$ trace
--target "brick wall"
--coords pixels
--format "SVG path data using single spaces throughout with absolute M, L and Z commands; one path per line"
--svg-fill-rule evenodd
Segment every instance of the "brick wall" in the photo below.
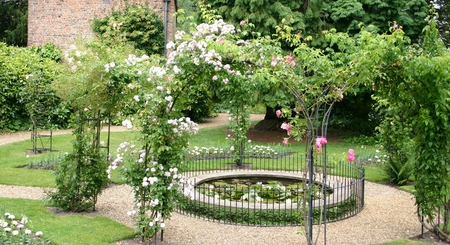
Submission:
M 28 0 L 28 46 L 39 45 L 43 45 L 47 42 L 51 42 L 64 49 L 69 47 L 78 38 L 91 37 L 95 36 L 91 27 L 93 18 L 101 18 L 115 10 L 122 9 L 128 4 L 138 3 L 139 4 L 147 4 L 152 9 L 156 10 L 162 21 L 164 21 L 164 8 L 165 4 L 164 0 Z M 176 21 L 173 15 L 176 11 L 176 0 L 171 0 L 168 3 L 168 14 L 169 18 L 167 31 L 168 33 L 168 40 L 173 40 Z

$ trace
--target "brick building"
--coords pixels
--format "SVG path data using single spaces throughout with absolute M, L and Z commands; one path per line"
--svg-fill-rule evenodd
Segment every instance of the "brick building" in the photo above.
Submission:
M 126 5 L 137 4 L 145 4 L 156 11 L 167 27 L 167 40 L 172 40 L 175 30 L 176 20 L 173 15 L 177 10 L 176 0 L 28 0 L 28 46 L 37 45 L 43 45 L 49 41 L 63 48 L 67 48 L 71 44 L 73 44 L 75 39 L 81 37 L 93 37 L 94 33 L 91 26 L 93 18 L 100 18 L 106 16 L 114 10 L 123 9 Z

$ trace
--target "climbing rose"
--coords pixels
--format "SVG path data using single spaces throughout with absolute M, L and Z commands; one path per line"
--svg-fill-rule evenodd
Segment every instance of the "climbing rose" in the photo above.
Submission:
M 350 162 L 353 162 L 355 160 L 354 151 L 353 149 L 349 149 L 348 152 L 347 160 Z
M 277 117 L 280 117 L 282 113 L 281 110 L 277 110 L 276 113 Z
M 292 65 L 290 66 L 296 66 L 296 63 L 292 56 L 292 54 L 288 54 L 286 57 L 286 62 L 290 64 Z
M 316 138 L 316 148 L 320 149 L 322 146 L 323 144 L 324 146 L 327 142 L 327 139 L 324 137 L 320 137 Z
M 286 130 L 288 135 L 292 132 L 292 128 L 290 124 L 288 123 L 283 123 L 281 126 L 282 129 Z

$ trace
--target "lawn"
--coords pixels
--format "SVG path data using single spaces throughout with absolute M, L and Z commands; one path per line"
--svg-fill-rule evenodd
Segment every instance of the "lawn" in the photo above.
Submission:
M 44 236 L 54 244 L 110 244 L 115 241 L 127 239 L 133 236 L 132 229 L 107 218 L 98 216 L 83 216 L 79 215 L 57 216 L 46 210 L 45 204 L 41 201 L 17 199 L 0 198 L 0 209 L 4 208 L 9 212 L 19 215 L 24 214 L 33 222 L 33 231 L 40 230 L 44 232 Z M 50 170 L 32 170 L 24 167 L 31 161 L 37 161 L 50 155 L 35 155 L 26 157 L 26 149 L 31 148 L 31 142 L 27 140 L 0 146 L 0 154 L 3 156 L 0 163 L 0 184 L 42 187 L 55 187 L 54 178 Z M 376 146 L 361 145 L 339 142 L 328 142 L 327 147 L 329 161 L 345 161 L 348 148 L 354 148 L 356 155 L 367 158 L 374 155 L 376 150 Z M 190 147 L 203 146 L 229 147 L 226 137 L 226 127 L 204 128 L 190 140 Z M 366 173 L 366 180 L 381 183 L 387 183 L 388 177 L 378 164 L 364 166 Z M 72 135 L 58 135 L 53 137 L 53 148 L 59 151 L 50 154 L 56 155 L 71 151 Z M 129 131 L 125 132 L 111 132 L 111 151 L 114 155 L 115 150 L 122 141 L 134 141 L 138 136 L 138 132 Z M 302 142 L 289 145 L 289 150 L 296 152 L 304 152 L 305 146 Z M 399 240 L 388 244 L 424 244 L 405 240 Z M 275 145 L 272 143 L 265 143 L 261 145 Z M 285 147 L 280 144 L 276 147 Z M 405 187 L 410 191 L 410 187 Z M 105 133 L 102 137 L 106 138 Z

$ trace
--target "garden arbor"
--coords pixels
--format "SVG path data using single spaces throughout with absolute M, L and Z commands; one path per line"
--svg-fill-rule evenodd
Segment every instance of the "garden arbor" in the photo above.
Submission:
M 331 43 L 339 47 L 338 51 L 326 53 L 310 48 L 303 44 L 297 35 L 283 32 L 283 37 L 293 42 L 296 55 L 284 54 L 278 41 L 267 38 L 246 41 L 240 39 L 233 26 L 218 20 L 211 24 L 200 24 L 192 35 L 181 32 L 177 33 L 174 43 L 169 43 L 168 48 L 174 51 L 169 54 L 165 66 L 158 66 L 156 62 L 145 55 L 141 56 L 130 55 L 127 59 L 115 61 L 113 66 L 107 64 L 107 75 L 112 83 L 122 84 L 123 91 L 137 109 L 135 121 L 140 128 L 142 135 L 140 142 L 142 149 L 130 143 L 125 143 L 120 146 L 119 155 L 109 168 L 114 169 L 123 161 L 132 161 L 132 165 L 122 168 L 123 174 L 136 193 L 136 210 L 129 212 L 138 216 L 138 223 L 144 239 L 148 239 L 165 226 L 164 220 L 169 218 L 180 195 L 179 188 L 184 185 L 188 185 L 182 174 L 188 140 L 188 136 L 198 130 L 195 123 L 188 118 L 180 117 L 180 109 L 178 105 L 189 88 L 206 83 L 215 88 L 221 100 L 226 101 L 230 104 L 230 127 L 233 134 L 231 149 L 238 165 L 242 163 L 241 157 L 247 144 L 246 133 L 250 125 L 247 107 L 257 103 L 255 92 L 262 86 L 272 86 L 293 91 L 299 101 L 297 114 L 303 114 L 308 120 L 310 128 L 308 134 L 308 158 L 312 166 L 313 155 L 320 154 L 321 149 L 313 150 L 317 138 L 322 138 L 321 144 L 325 144 L 326 127 L 319 129 L 313 122 L 316 117 L 316 109 L 326 104 L 331 105 L 342 97 L 345 90 L 357 80 L 357 74 L 345 65 L 352 60 L 348 47 L 351 47 L 350 39 L 345 35 L 330 33 Z M 296 116 L 286 128 L 290 136 L 298 138 L 303 136 L 302 126 L 298 122 L 300 118 Z M 284 109 L 280 116 L 293 115 L 288 109 Z M 309 244 L 313 240 L 311 230 L 308 234 Z M 323 114 L 326 121 L 330 111 Z M 306 222 L 306 226 L 312 226 L 311 222 Z M 126 125 L 131 125 L 132 121 L 127 121 Z

